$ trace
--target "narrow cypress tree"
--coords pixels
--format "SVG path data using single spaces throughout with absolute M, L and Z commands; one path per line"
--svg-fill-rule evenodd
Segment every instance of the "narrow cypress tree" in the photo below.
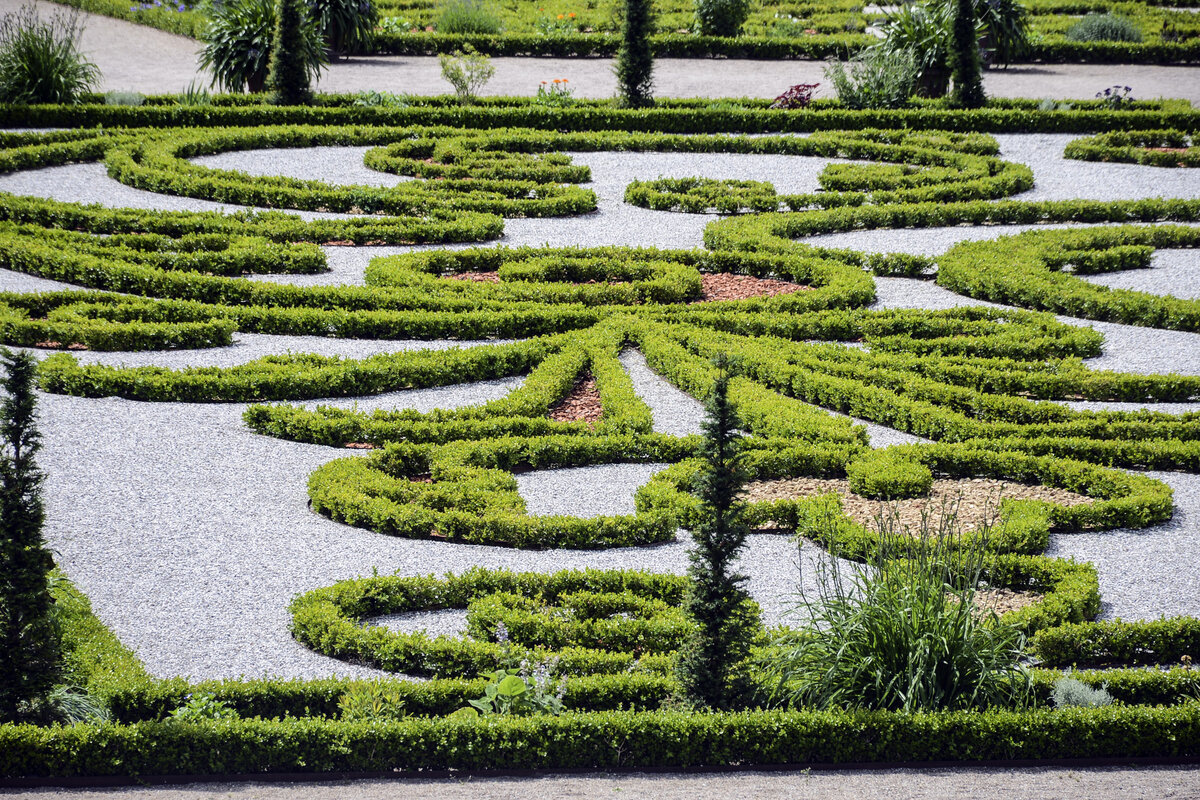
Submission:
M 5 367 L 6 377 L 0 381 L 7 396 L 0 406 L 0 539 L 0 719 L 16 719 L 22 703 L 43 696 L 56 681 L 60 660 L 60 643 L 57 628 L 51 614 L 52 601 L 47 576 L 54 562 L 42 539 L 44 511 L 41 495 L 42 476 L 33 459 L 41 444 L 35 425 L 36 398 L 32 388 L 37 361 L 28 353 L 12 353 L 0 347 L 0 361 Z
M 746 478 L 737 416 L 728 398 L 729 364 L 725 357 L 717 360 L 719 374 L 707 406 L 707 415 L 703 425 L 704 441 L 699 454 L 705 463 L 692 488 L 703 503 L 703 516 L 692 532 L 695 546 L 689 554 L 691 579 L 684 608 L 697 627 L 695 632 L 682 647 L 676 671 L 688 701 L 694 706 L 728 710 L 747 702 L 751 686 L 744 666 L 753 637 L 760 624 L 756 609 L 744 587 L 746 577 L 732 572 L 732 562 L 744 545 L 750 527 L 744 522 L 744 503 L 737 499 Z
M 313 23 L 307 16 L 305 5 L 298 0 L 277 0 L 275 8 L 275 22 L 266 88 L 270 94 L 269 101 L 277 105 L 296 105 L 307 104 L 311 100 L 309 55 L 305 55 L 311 50 L 313 34 L 305 26 L 312 27 Z
M 621 106 L 633 108 L 653 105 L 652 88 L 653 56 L 649 40 L 653 24 L 653 12 L 651 0 L 623 0 L 622 42 L 618 52 L 615 67 L 618 83 L 619 102 Z
M 950 105 L 961 108 L 980 108 L 987 102 L 982 83 L 982 63 L 979 53 L 974 0 L 955 0 L 956 4 L 952 24 L 952 44 L 949 58 L 953 85 Z

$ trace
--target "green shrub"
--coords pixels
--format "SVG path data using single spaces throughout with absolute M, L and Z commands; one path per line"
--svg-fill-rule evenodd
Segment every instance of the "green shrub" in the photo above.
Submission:
M 1105 687 L 1091 687 L 1072 677 L 1065 675 L 1054 682 L 1051 697 L 1051 701 L 1055 708 L 1094 708 L 1110 705 L 1115 700 Z
M 438 14 L 435 26 L 439 34 L 451 34 L 495 35 L 501 33 L 501 20 L 487 0 L 446 0 Z
M 621 43 L 616 59 L 615 69 L 618 85 L 618 105 L 627 108 L 643 108 L 653 104 L 653 52 L 650 41 L 654 23 L 654 12 L 651 0 L 623 0 Z
M 34 5 L 27 5 L 0 18 L 0 103 L 32 104 L 37 103 L 75 104 L 80 102 L 83 95 L 92 90 L 99 79 L 99 70 L 79 50 L 78 39 L 82 29 L 77 12 L 54 13 L 48 21 L 41 20 Z
M 1135 24 L 1124 17 L 1110 13 L 1089 13 L 1066 32 L 1066 38 L 1071 41 L 1082 42 L 1141 42 L 1143 37 L 1141 32 Z
M 181 722 L 193 722 L 203 720 L 222 720 L 235 719 L 239 716 L 229 704 L 207 692 L 195 692 L 186 696 L 184 703 L 171 712 L 170 719 Z
M 701 35 L 710 36 L 736 37 L 741 34 L 743 26 L 750 12 L 750 0 L 694 0 L 696 28 Z
M 981 73 L 982 69 L 975 15 L 975 0 L 956 0 L 952 20 L 952 46 L 949 53 L 948 64 L 953 85 L 950 105 L 960 108 L 980 108 L 986 102 Z
M 933 481 L 932 473 L 928 467 L 917 461 L 891 455 L 887 450 L 873 452 L 867 456 L 849 464 L 846 469 L 851 490 L 864 497 L 885 500 L 898 500 L 928 495 Z
M 264 87 L 270 92 L 269 102 L 278 105 L 303 105 L 311 100 L 311 83 L 317 76 L 326 59 L 320 36 L 318 20 L 309 15 L 309 5 L 296 0 L 276 0 L 270 58 L 267 77 Z
M 974 595 L 983 575 L 985 543 L 957 546 L 957 533 L 942 526 L 936 531 L 884 533 L 867 564 L 846 575 L 835 556 L 819 574 L 815 598 L 801 591 L 800 615 L 820 633 L 786 640 L 763 668 L 777 677 L 776 697 L 788 704 L 802 707 L 918 711 L 1022 707 L 1028 702 L 1031 678 L 1019 660 L 1025 639 L 1017 627 L 997 621 L 994 612 L 986 619 L 974 606 Z
M 459 101 L 463 103 L 474 102 L 479 92 L 495 73 L 495 68 L 490 62 L 490 57 L 485 54 L 478 53 L 471 45 L 466 44 L 461 51 L 457 51 L 452 55 L 440 54 L 438 58 L 443 78 L 451 84 Z
M 110 91 L 104 94 L 104 101 L 106 105 L 113 105 L 135 107 L 145 104 L 146 96 L 138 92 L 128 91 Z
M 739 419 L 729 399 L 730 361 L 720 358 L 714 363 L 717 373 L 702 425 L 704 438 L 698 455 L 702 466 L 694 478 L 693 489 L 702 506 L 691 532 L 694 546 L 689 552 L 689 582 L 684 607 L 695 628 L 681 648 L 676 670 L 686 700 L 696 707 L 728 709 L 744 706 L 749 700 L 752 685 L 746 663 L 754 636 L 761 626 L 756 607 L 745 588 L 746 577 L 733 572 L 733 565 L 750 530 L 745 518 L 745 502 L 737 499 L 748 476 Z
M 908 105 L 916 90 L 918 69 L 914 56 L 908 50 L 894 50 L 870 49 L 856 56 L 848 62 L 833 61 L 828 64 L 825 70 L 826 77 L 831 82 L 840 101 L 850 109 L 901 108 Z
M 907 52 L 912 55 L 916 70 L 918 94 L 930 97 L 940 97 L 946 94 L 950 78 L 948 62 L 953 46 L 953 21 L 957 0 L 926 0 L 926 2 L 906 2 L 887 13 L 885 22 L 880 26 L 885 39 L 873 48 L 888 53 Z
M 398 720 L 407 715 L 405 700 L 403 695 L 393 681 L 374 680 L 356 683 L 349 686 L 339 699 L 340 719 L 348 721 Z
M 227 0 L 215 7 L 203 35 L 204 46 L 200 58 L 200 67 L 212 74 L 211 85 L 232 92 L 249 91 L 254 94 L 263 91 L 268 74 L 275 20 L 274 0 Z

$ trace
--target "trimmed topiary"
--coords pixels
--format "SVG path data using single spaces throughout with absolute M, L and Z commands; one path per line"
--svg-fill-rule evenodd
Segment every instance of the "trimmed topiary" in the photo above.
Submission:
M 327 60 L 325 55 L 316 21 L 307 15 L 305 6 L 298 0 L 277 0 L 275 8 L 275 22 L 266 88 L 270 92 L 269 101 L 276 105 L 304 105 L 312 100 L 311 83 Z
M 653 30 L 653 10 L 650 0 L 624 0 L 624 7 L 621 36 L 621 45 L 617 55 L 615 69 L 618 81 L 618 102 L 622 107 L 631 108 L 645 107 L 653 104 L 652 89 L 653 54 L 649 38 Z
M 847 466 L 847 475 L 852 491 L 864 497 L 883 500 L 897 500 L 917 497 L 929 494 L 933 479 L 931 470 L 922 463 L 892 455 L 886 450 L 873 452 Z

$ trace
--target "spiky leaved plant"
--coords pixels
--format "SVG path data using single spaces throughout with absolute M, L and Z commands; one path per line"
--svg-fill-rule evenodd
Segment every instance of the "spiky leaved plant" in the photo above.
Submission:
M 653 105 L 652 88 L 653 55 L 649 39 L 653 26 L 653 12 L 651 0 L 623 0 L 622 41 L 617 56 L 615 67 L 618 83 L 618 101 L 621 106 L 633 108 Z
M 728 398 L 729 361 L 723 357 L 717 360 L 718 373 L 703 424 L 704 439 L 700 453 L 704 465 L 692 488 L 703 504 L 703 514 L 692 532 L 695 547 L 690 551 L 689 586 L 684 607 L 696 627 L 681 649 L 676 671 L 686 699 L 693 706 L 720 709 L 734 708 L 747 702 L 751 686 L 746 665 L 750 646 L 760 623 L 753 603 L 744 587 L 746 577 L 733 572 L 733 562 L 745 543 L 749 528 L 744 519 L 744 504 L 738 497 L 747 477 L 742 451 L 738 417 Z
M 982 64 L 980 56 L 974 0 L 956 0 L 952 24 L 952 39 L 949 57 L 952 85 L 951 105 L 960 108 L 980 108 L 986 101 L 982 80 Z
M 0 719 L 16 720 L 22 708 L 44 697 L 54 685 L 60 668 L 60 638 L 53 617 L 48 575 L 55 564 L 42 536 L 44 509 L 41 494 L 43 476 L 33 459 L 40 446 L 40 436 L 35 425 L 36 398 L 33 389 L 36 361 L 29 353 L 13 353 L 0 348 L 0 360 L 7 374 L 0 382 L 7 396 L 0 406 L 0 528 Z

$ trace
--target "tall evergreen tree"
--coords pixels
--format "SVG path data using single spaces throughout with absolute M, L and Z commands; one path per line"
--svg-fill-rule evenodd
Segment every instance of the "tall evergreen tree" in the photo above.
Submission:
M 733 572 L 732 563 L 744 545 L 749 528 L 744 519 L 745 504 L 737 498 L 747 478 L 741 446 L 740 423 L 728 397 L 729 362 L 724 357 L 717 360 L 718 373 L 703 425 L 704 441 L 699 454 L 705 463 L 692 488 L 703 504 L 702 517 L 692 532 L 695 547 L 690 551 L 689 586 L 684 608 L 696 625 L 695 632 L 681 649 L 677 673 L 688 701 L 695 706 L 722 709 L 738 707 L 748 701 L 750 686 L 745 664 L 756 629 L 760 626 L 756 608 L 744 587 L 746 577 Z
M 951 71 L 952 86 L 951 105 L 961 108 L 980 108 L 987 102 L 982 81 L 982 62 L 980 57 L 976 23 L 975 0 L 955 0 L 955 8 L 952 20 L 952 39 L 949 59 Z
M 43 476 L 33 459 L 40 446 L 40 436 L 35 426 L 36 399 L 33 389 L 36 360 L 28 353 L 14 353 L 0 348 L 0 362 L 5 368 L 5 377 L 0 382 L 6 396 L 0 407 L 0 583 L 0 719 L 16 719 L 23 703 L 44 696 L 56 681 L 60 662 L 60 639 L 51 612 L 52 602 L 47 578 L 54 562 L 42 539 L 44 509 L 41 494 Z
M 265 87 L 270 94 L 269 101 L 277 105 L 302 105 L 312 101 L 311 82 L 327 59 L 316 21 L 309 16 L 306 4 L 298 0 L 277 0 L 275 10 L 275 22 L 268 73 Z
M 653 12 L 651 0 L 623 0 L 622 42 L 617 55 L 615 69 L 618 81 L 619 105 L 634 108 L 653 105 L 652 88 L 653 56 L 649 38 L 653 28 Z

